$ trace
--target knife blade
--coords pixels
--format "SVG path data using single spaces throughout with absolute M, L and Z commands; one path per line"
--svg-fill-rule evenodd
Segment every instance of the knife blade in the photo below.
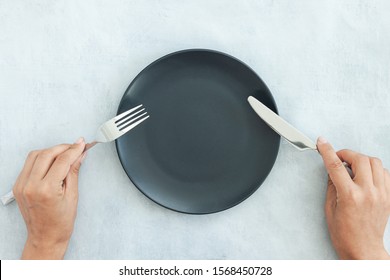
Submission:
M 253 96 L 249 96 L 248 101 L 251 106 L 256 113 L 277 133 L 299 150 L 317 150 L 316 144 L 301 132 L 287 122 L 255 98 Z

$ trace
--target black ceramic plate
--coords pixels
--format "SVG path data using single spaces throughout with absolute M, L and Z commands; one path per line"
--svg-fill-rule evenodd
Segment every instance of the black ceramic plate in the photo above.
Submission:
M 270 172 L 277 156 L 280 139 L 254 112 L 247 101 L 247 96 L 252 95 L 276 113 L 277 109 L 271 93 L 256 73 L 240 61 L 230 56 L 219 52 L 207 50 L 186 50 L 167 55 L 149 65 L 135 78 L 126 91 L 119 105 L 118 114 L 142 103 L 151 117 L 133 130 L 116 141 L 116 145 L 119 157 L 125 171 L 136 187 L 150 199 L 167 208 L 181 212 L 195 214 L 203 214 L 221 211 L 238 204 L 250 196 L 262 183 Z

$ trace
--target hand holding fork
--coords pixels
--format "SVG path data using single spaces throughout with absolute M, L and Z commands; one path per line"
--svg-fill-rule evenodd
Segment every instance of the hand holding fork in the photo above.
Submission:
M 142 104 L 124 112 L 102 124 L 99 128 L 96 135 L 95 140 L 85 145 L 84 152 L 88 150 L 94 146 L 99 143 L 103 143 L 110 142 L 117 139 L 131 130 L 147 119 L 149 117 Z M 1 200 L 4 205 L 11 203 L 15 198 L 12 190 L 5 195 L 1 197 Z

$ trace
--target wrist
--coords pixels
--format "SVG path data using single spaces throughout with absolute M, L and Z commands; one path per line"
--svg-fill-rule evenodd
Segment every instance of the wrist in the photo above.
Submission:
M 375 251 L 372 251 L 366 254 L 363 254 L 359 257 L 358 257 L 354 259 L 367 260 L 389 260 L 390 258 L 390 256 L 384 247 Z
M 384 247 L 385 246 L 381 246 L 379 247 L 373 248 L 373 247 L 368 250 L 358 250 L 354 252 L 353 251 L 353 250 L 349 252 L 339 252 L 339 256 L 341 259 L 350 260 L 389 260 L 390 256 Z
M 63 259 L 68 245 L 69 240 L 53 242 L 41 240 L 37 240 L 33 238 L 28 237 L 25 245 L 21 259 L 59 259 Z

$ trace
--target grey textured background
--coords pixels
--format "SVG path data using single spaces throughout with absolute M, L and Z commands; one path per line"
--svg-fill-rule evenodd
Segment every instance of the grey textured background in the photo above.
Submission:
M 312 138 L 323 135 L 339 149 L 347 147 L 381 158 L 386 166 L 390 168 L 390 17 L 390 2 L 369 0 L 225 1 L 182 1 L 68 0 L 50 1 L 0 0 L 0 193 L 6 192 L 11 188 L 29 150 L 42 148 L 64 142 L 72 142 L 80 136 L 92 139 L 98 125 L 115 114 L 120 98 L 133 78 L 152 61 L 170 52 L 188 48 L 208 48 L 226 52 L 246 62 L 262 77 L 273 93 L 281 115 Z M 164 209 L 143 196 L 131 183 L 122 170 L 113 144 L 101 145 L 90 151 L 83 167 L 80 182 L 80 198 L 77 220 L 66 258 L 71 259 L 332 259 L 336 257 L 328 236 L 323 209 L 326 185 L 326 174 L 319 156 L 312 152 L 299 153 L 286 142 L 282 142 L 276 164 L 262 187 L 243 203 L 224 212 L 202 216 L 185 215 Z M 26 236 L 25 225 L 15 203 L 7 207 L 0 207 L 0 259 L 19 259 Z M 385 244 L 390 249 L 390 234 L 387 228 Z

